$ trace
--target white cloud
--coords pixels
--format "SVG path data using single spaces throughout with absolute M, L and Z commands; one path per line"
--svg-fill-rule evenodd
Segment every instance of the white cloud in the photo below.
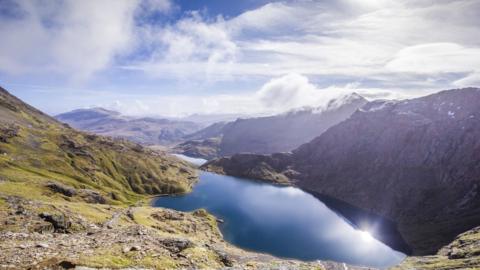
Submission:
M 136 69 L 143 70 L 153 77 L 173 77 L 177 79 L 191 79 L 192 75 L 198 78 L 210 80 L 216 80 L 216 77 L 210 77 L 210 75 L 226 74 L 229 65 L 235 62 L 237 50 L 236 44 L 232 41 L 228 32 L 224 28 L 224 22 L 222 17 L 219 17 L 209 24 L 199 12 L 194 11 L 187 16 L 177 21 L 173 24 L 161 26 L 145 27 L 143 34 L 144 40 L 147 46 L 154 48 L 153 52 L 147 60 L 136 64 L 122 66 L 126 69 Z
M 480 71 L 476 71 L 478 72 L 471 73 L 464 77 L 460 79 L 453 82 L 454 85 L 460 87 L 478 87 L 480 84 Z
M 140 4 L 140 0 L 119 1 L 115 0 L 94 0 L 36 1 L 19 0 L 14 2 L 8 7 L 15 16 L 0 16 L 0 34 L 2 38 L 0 45 L 0 71 L 12 74 L 52 73 L 61 74 L 68 78 L 81 79 L 87 78 L 92 74 L 110 66 L 115 56 L 129 52 L 134 41 L 135 27 L 134 21 L 135 13 Z M 169 8 L 166 0 L 148 0 L 143 7 L 159 9 Z
M 480 48 L 466 48 L 458 44 L 452 43 L 428 43 L 404 48 L 397 53 L 391 61 L 387 63 L 386 68 L 393 71 L 401 72 L 424 73 L 471 72 L 476 70 L 480 70 Z
M 266 83 L 256 94 L 257 97 L 264 106 L 279 111 L 286 110 L 308 105 L 316 105 L 319 103 L 317 89 L 314 85 L 310 83 L 306 77 L 293 73 L 282 77 L 273 79 Z

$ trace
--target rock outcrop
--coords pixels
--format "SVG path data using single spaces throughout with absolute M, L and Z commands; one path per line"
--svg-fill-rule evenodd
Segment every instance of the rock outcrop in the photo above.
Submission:
M 455 238 L 456 239 L 446 246 L 441 248 L 435 255 L 422 257 L 418 256 L 408 258 L 398 266 L 392 268 L 392 270 L 408 270 L 412 269 L 435 270 L 467 269 L 478 269 L 480 262 L 480 226 L 461 234 Z
M 190 140 L 179 144 L 175 146 L 172 150 L 173 152 L 182 154 L 190 157 L 199 158 L 210 160 L 215 158 L 219 156 L 219 146 L 221 141 L 221 137 L 213 137 L 208 139 L 200 140 Z
M 206 163 L 203 168 L 217 172 L 272 181 L 286 177 L 290 184 L 339 199 L 353 205 L 380 215 L 396 223 L 400 232 L 415 255 L 433 254 L 457 235 L 480 224 L 480 134 L 480 89 L 467 88 L 446 91 L 420 98 L 401 101 L 376 101 L 368 103 L 346 120 L 328 130 L 310 142 L 299 147 L 290 154 L 277 154 L 269 156 L 255 155 L 236 155 Z M 259 166 L 264 170 L 261 174 L 257 173 Z

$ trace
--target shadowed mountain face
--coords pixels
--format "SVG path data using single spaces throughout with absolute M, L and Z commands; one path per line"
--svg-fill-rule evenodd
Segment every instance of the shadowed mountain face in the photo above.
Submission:
M 145 117 L 143 118 L 136 118 L 123 116 L 119 113 L 101 108 L 94 108 L 92 109 L 80 109 L 65 113 L 56 116 L 57 119 L 79 129 L 92 132 L 101 135 L 124 138 L 143 144 L 152 145 L 156 144 L 167 145 L 180 141 L 183 136 L 199 130 L 202 126 L 193 122 L 183 121 L 176 121 L 165 119 Z
M 254 153 L 265 154 L 291 151 L 302 144 L 307 142 L 319 135 L 330 127 L 346 119 L 356 110 L 367 102 L 364 98 L 354 93 L 332 101 L 324 108 L 303 108 L 283 114 L 268 117 L 264 117 L 241 119 L 222 125 L 224 126 L 214 125 L 210 126 L 204 130 L 196 133 L 201 136 L 191 137 L 195 140 L 184 142 L 175 149 L 178 151 L 187 155 L 198 154 L 195 156 L 210 159 L 216 156 L 228 156 L 237 153 Z M 209 153 L 205 156 L 201 153 Z M 212 138 L 217 138 L 213 142 Z M 209 137 L 204 135 L 209 134 Z
M 277 154 L 266 156 L 248 154 L 219 159 L 206 164 L 203 168 L 222 173 L 279 182 L 291 182 L 305 189 L 339 199 L 388 218 L 397 223 L 398 229 L 415 254 L 432 254 L 458 234 L 474 227 L 480 223 L 480 94 L 480 89 L 468 88 L 446 91 L 416 99 L 401 101 L 376 101 L 368 103 L 346 120 L 328 130 L 310 142 L 299 147 L 290 154 Z

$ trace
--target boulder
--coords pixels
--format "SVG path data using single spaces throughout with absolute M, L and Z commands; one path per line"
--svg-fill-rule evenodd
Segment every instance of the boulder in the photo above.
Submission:
M 183 220 L 184 218 L 184 213 L 179 212 L 166 209 L 165 210 L 153 213 L 151 216 L 156 219 L 160 221 L 169 220 Z
M 42 213 L 38 216 L 47 222 L 52 224 L 55 232 L 66 233 L 67 233 L 69 228 L 71 227 L 71 223 L 68 218 L 67 218 L 63 215 L 54 215 L 47 213 Z
M 187 239 L 174 238 L 170 238 L 168 239 L 164 239 L 160 241 L 160 244 L 166 248 L 168 250 L 173 253 L 177 253 L 181 252 L 186 249 L 194 246 L 194 243 Z
M 79 195 L 88 203 L 101 204 L 105 204 L 107 203 L 107 199 L 104 197 L 98 192 L 93 190 L 87 189 L 83 189 L 79 191 Z
M 34 224 L 33 223 L 32 230 L 35 232 L 43 234 L 49 233 L 53 233 L 55 230 L 53 225 L 49 222 L 42 221 Z
M 223 252 L 218 252 L 218 256 L 219 256 L 221 262 L 227 267 L 233 267 L 234 265 L 234 261 L 227 253 Z
M 63 194 L 64 196 L 71 197 L 77 194 L 75 188 L 64 185 L 59 183 L 54 182 L 50 182 L 46 184 L 46 188 L 47 187 L 54 192 Z

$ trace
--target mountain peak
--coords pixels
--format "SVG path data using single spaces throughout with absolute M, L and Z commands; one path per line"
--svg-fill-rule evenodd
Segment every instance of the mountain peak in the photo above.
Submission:
M 318 111 L 334 110 L 339 108 L 343 106 L 355 104 L 366 103 L 368 102 L 364 97 L 355 92 L 351 92 L 353 93 L 346 94 L 333 99 L 329 101 L 325 107 L 322 110 L 320 107 Z

